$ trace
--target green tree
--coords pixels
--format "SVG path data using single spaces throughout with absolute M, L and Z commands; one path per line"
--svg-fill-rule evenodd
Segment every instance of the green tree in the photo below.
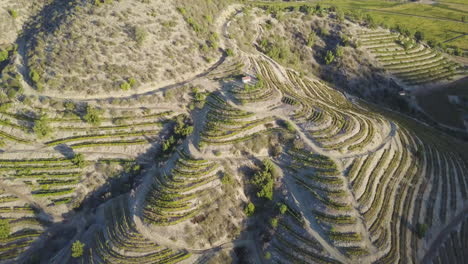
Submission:
M 9 237 L 11 231 L 9 223 L 7 219 L 0 219 L 0 239 L 5 239 Z
M 281 203 L 279 207 L 279 210 L 281 214 L 282 214 L 286 213 L 287 209 L 288 209 L 286 205 L 282 203 Z
M 255 212 L 255 205 L 251 202 L 250 201 L 244 209 L 244 213 L 248 216 L 252 216 Z
M 33 69 L 31 69 L 30 73 L 30 77 L 32 81 L 36 84 L 40 81 L 40 77 L 39 73 L 38 73 Z
M 284 126 L 289 132 L 294 133 L 296 132 L 296 130 L 292 124 L 293 123 L 288 122 L 290 121 L 284 120 Z
M 270 252 L 266 252 L 264 256 L 264 257 L 266 260 L 270 260 L 271 258 L 271 253 Z
M 278 224 L 278 218 L 271 218 L 270 220 L 270 224 L 273 228 L 277 228 Z
M 76 240 L 72 245 L 71 249 L 72 253 L 73 254 L 71 254 L 73 258 L 78 258 L 82 256 L 83 255 L 83 251 L 85 244 L 82 243 L 78 240 Z
M 86 113 L 83 117 L 84 120 L 89 123 L 96 126 L 100 125 L 101 123 L 100 111 L 90 105 L 87 105 L 86 109 Z
M 416 31 L 414 35 L 414 36 L 416 40 L 416 41 L 420 42 L 420 41 L 424 40 L 424 33 L 420 31 Z
M 253 178 L 251 179 L 251 183 L 255 185 L 258 188 L 257 197 L 264 198 L 271 200 L 273 199 L 273 193 L 275 173 L 273 164 L 267 159 L 266 158 L 263 162 L 263 169 L 260 171 L 254 174 Z
M 48 119 L 46 115 L 41 115 L 41 117 L 34 122 L 34 125 L 33 130 L 36 135 L 41 138 L 48 136 L 52 131 L 48 123 Z
M 131 87 L 131 86 L 127 81 L 123 81 L 120 85 L 120 89 L 124 91 L 128 91 Z
M 79 153 L 75 155 L 71 160 L 72 163 L 77 166 L 81 168 L 83 168 L 84 167 L 86 163 L 84 155 L 81 153 Z

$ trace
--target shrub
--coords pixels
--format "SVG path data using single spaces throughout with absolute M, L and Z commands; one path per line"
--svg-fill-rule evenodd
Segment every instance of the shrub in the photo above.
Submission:
M 294 133 L 296 131 L 294 127 L 289 121 L 285 120 L 284 119 L 283 125 L 288 131 Z
M 335 52 L 336 57 L 343 57 L 344 53 L 344 50 L 342 46 L 337 46 Z
M 286 213 L 287 209 L 288 209 L 286 205 L 282 203 L 279 205 L 279 210 L 281 214 L 282 214 Z
M 8 89 L 7 94 L 8 98 L 11 99 L 15 98 L 17 93 L 17 91 L 15 89 L 11 88 L 12 89 Z
M 273 228 L 277 228 L 278 224 L 278 219 L 276 218 L 271 218 L 270 220 L 270 224 Z
M 71 254 L 73 258 L 77 258 L 82 256 L 83 254 L 83 249 L 85 245 L 78 240 L 73 243 L 71 248 L 72 254 Z
M 272 151 L 273 158 L 274 157 L 279 157 L 281 154 L 283 150 L 282 146 L 278 144 L 278 145 L 273 146 Z
M 5 239 L 9 237 L 11 229 L 9 223 L 7 219 L 0 219 L 0 239 Z
M 18 15 L 17 11 L 13 9 L 9 9 L 8 12 L 12 18 L 16 19 L 18 16 Z
M 264 256 L 264 257 L 266 260 L 270 260 L 271 258 L 271 253 L 270 252 L 266 252 Z
M 333 55 L 332 51 L 328 50 L 326 54 L 324 59 L 326 64 L 327 64 L 327 65 L 331 63 L 335 60 L 335 56 Z
M 145 29 L 141 27 L 136 26 L 135 28 L 134 26 L 134 39 L 140 47 L 142 45 L 147 36 L 147 33 Z
M 312 47 L 315 44 L 316 36 L 315 32 L 311 32 L 308 37 L 307 41 L 307 45 L 308 47 Z
M 221 179 L 221 183 L 226 185 L 234 183 L 233 182 L 233 178 L 230 174 L 226 173 L 225 173 Z
M 3 102 L 0 105 L 0 112 L 5 112 L 13 106 L 14 105 L 10 102 L 7 103 Z
M 135 87 L 136 83 L 137 82 L 135 78 L 131 77 L 128 79 L 128 82 L 131 88 Z
M 330 35 L 330 34 L 327 28 L 323 27 L 322 27 L 320 28 L 319 29 L 320 34 L 322 37 L 326 37 Z
M 251 202 L 250 201 L 244 209 L 244 213 L 248 216 L 252 216 L 254 214 L 255 210 L 255 205 Z
M 128 91 L 131 87 L 131 86 L 127 81 L 123 81 L 120 85 L 120 89 L 124 91 Z
M 0 63 L 8 59 L 9 53 L 8 55 L 8 51 L 4 50 L 0 50 Z
M 234 56 L 234 52 L 231 48 L 227 48 L 226 51 L 227 56 L 231 56 L 230 57 Z
M 66 110 L 73 112 L 75 109 L 75 103 L 71 101 L 66 101 L 68 102 L 65 102 L 64 106 Z

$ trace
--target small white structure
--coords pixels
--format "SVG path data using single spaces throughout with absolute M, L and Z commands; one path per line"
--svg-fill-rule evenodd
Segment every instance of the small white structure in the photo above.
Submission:
M 249 84 L 252 80 L 253 79 L 249 76 L 246 76 L 242 77 L 242 82 L 245 84 Z

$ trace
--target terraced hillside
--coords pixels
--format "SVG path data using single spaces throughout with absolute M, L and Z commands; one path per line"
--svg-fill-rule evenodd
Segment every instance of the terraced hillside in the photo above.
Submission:
M 103 209 L 103 214 L 101 217 L 105 219 L 103 226 L 92 226 L 93 233 L 89 233 L 92 242 L 82 259 L 83 263 L 177 263 L 190 257 L 190 253 L 184 250 L 174 250 L 167 248 L 161 246 L 140 234 L 132 221 L 129 208 L 128 196 L 121 196 Z M 55 263 L 62 263 L 63 259 Z M 70 262 L 72 258 L 68 255 Z
M 220 46 L 213 53 L 222 53 L 220 60 L 202 73 L 194 71 L 177 83 L 160 88 L 149 86 L 139 93 L 104 93 L 106 87 L 83 97 L 74 93 L 39 91 L 22 94 L 30 81 L 22 70 L 29 66 L 23 59 L 22 48 L 36 49 L 21 39 L 1 69 L 0 119 L 0 263 L 165 263 L 463 263 L 466 245 L 468 198 L 468 144 L 409 117 L 356 97 L 312 75 L 297 71 L 268 56 L 258 42 L 267 25 L 250 28 L 256 32 L 247 44 L 228 34 L 238 19 L 258 15 L 257 23 L 280 23 L 282 10 L 265 11 L 236 4 L 227 6 L 217 17 L 212 17 L 227 1 L 200 14 L 185 10 L 190 6 L 177 2 L 155 12 L 159 14 L 169 8 L 183 35 L 215 36 Z M 410 85 L 432 82 L 456 73 L 444 70 L 449 61 L 421 44 L 414 44 L 406 50 L 394 41 L 405 41 L 397 35 L 361 28 L 356 37 L 390 71 Z M 78 25 L 75 16 L 109 18 L 131 28 L 135 25 L 124 23 L 144 7 L 163 5 L 161 1 L 141 1 L 133 8 L 129 0 L 60 3 L 52 1 L 43 12 L 47 13 L 58 6 L 68 11 L 53 18 L 71 27 Z M 409 63 L 425 64 L 434 61 L 441 64 L 441 73 L 435 68 L 424 68 L 405 74 L 392 71 Z M 53 45 L 62 34 L 36 33 L 46 28 L 39 26 L 26 32 Z M 151 46 L 146 42 L 136 48 L 132 42 L 124 49 L 127 55 L 146 53 L 151 58 Z M 58 68 L 45 63 L 43 76 L 51 77 Z M 196 45 L 196 52 L 183 54 L 187 60 L 205 49 Z M 211 6 L 209 2 L 202 2 L 197 10 L 201 12 Z M 149 11 L 140 16 L 143 22 L 154 16 Z M 44 21 L 35 19 L 25 26 L 43 25 Z M 178 37 L 171 36 L 168 45 L 177 45 Z M 72 85 L 85 89 L 93 89 L 80 82 Z M 337 14 L 327 10 L 330 19 L 336 19 Z M 121 79 L 101 76 L 107 82 Z M 100 25 L 98 20 L 91 22 L 92 27 Z M 210 28 L 202 31 L 200 24 Z
M 18 195 L 7 190 L 0 190 L 0 201 L 1 205 L 0 210 L 0 223 L 2 230 L 2 234 L 0 238 L 1 247 L 0 252 L 0 261 L 6 262 L 14 260 L 23 254 L 39 238 L 46 228 L 45 226 L 50 220 L 45 217 L 36 207 L 27 200 Z M 9 234 L 5 234 L 5 229 L 9 231 Z
M 452 61 L 442 54 L 429 48 L 426 44 L 418 43 L 411 39 L 399 34 L 387 31 L 377 31 L 362 31 L 357 33 L 356 37 L 360 44 L 371 53 L 382 66 L 385 69 L 403 81 L 406 85 L 413 86 L 436 83 L 435 82 L 451 80 L 455 77 L 463 74 L 463 69 L 460 65 Z
M 279 81 L 269 63 L 263 61 L 264 70 L 271 76 L 264 79 L 271 82 L 288 97 L 295 101 L 296 111 L 292 117 L 297 118 L 298 133 L 304 137 L 305 149 L 288 151 L 287 156 L 291 161 L 286 168 L 284 181 L 290 189 L 291 207 L 299 212 L 306 226 L 312 227 L 308 232 L 311 236 L 325 239 L 320 245 L 329 247 L 328 253 L 334 254 L 337 261 L 346 262 L 351 261 L 389 263 L 417 261 L 421 242 L 412 226 L 425 225 L 430 226 L 428 233 L 439 228 L 466 209 L 466 168 L 462 157 L 439 149 L 439 142 L 431 142 L 434 138 L 418 136 L 408 131 L 402 123 L 378 114 L 366 114 L 366 104 L 352 105 L 341 95 L 314 80 L 302 80 L 289 70 L 284 72 L 290 79 Z M 274 240 L 271 246 L 273 257 L 286 262 L 294 260 L 299 261 L 315 260 L 325 257 L 309 247 L 310 243 L 290 244 L 282 236 L 278 241 Z M 339 112 L 332 108 L 331 100 L 339 108 Z M 297 236 L 292 228 L 291 236 Z M 304 205 L 313 205 L 309 210 Z M 333 159 L 327 162 L 327 156 Z

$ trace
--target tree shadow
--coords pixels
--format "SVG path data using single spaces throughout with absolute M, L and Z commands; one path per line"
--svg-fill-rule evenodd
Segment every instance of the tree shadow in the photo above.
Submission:
M 73 149 L 67 145 L 65 144 L 60 144 L 56 146 L 55 145 L 54 150 L 55 150 L 65 157 L 67 158 L 71 158 L 75 156 L 75 153 Z

